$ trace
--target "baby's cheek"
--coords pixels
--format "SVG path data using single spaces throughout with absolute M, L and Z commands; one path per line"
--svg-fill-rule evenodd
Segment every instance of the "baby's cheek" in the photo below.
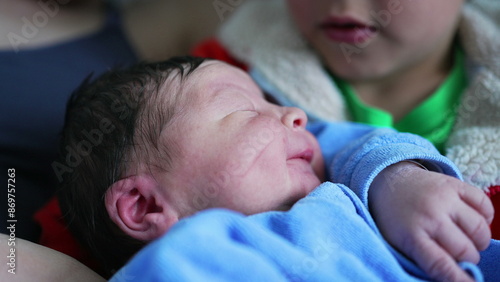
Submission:
M 313 165 L 313 168 L 316 175 L 320 181 L 321 182 L 327 181 L 325 174 L 325 167 L 322 161 L 321 163 L 320 163 Z
M 316 175 L 319 179 L 322 182 L 326 181 L 325 169 L 326 169 L 323 157 L 320 151 L 319 153 L 318 151 L 312 161 L 312 166 L 314 171 Z
M 261 157 L 271 144 L 275 142 L 278 135 L 273 131 L 271 126 L 267 126 L 248 134 L 237 142 L 237 144 L 230 152 L 229 159 L 226 170 L 234 176 L 244 176 L 248 171 Z

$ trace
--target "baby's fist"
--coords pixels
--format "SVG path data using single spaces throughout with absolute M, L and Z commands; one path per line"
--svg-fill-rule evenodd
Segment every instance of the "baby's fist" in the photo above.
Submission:
M 475 263 L 479 262 L 479 251 L 484 250 L 489 244 L 491 237 L 489 226 L 493 218 L 493 207 L 488 197 L 480 190 L 458 179 L 438 173 L 427 171 L 413 164 L 406 162 L 401 162 L 385 169 L 374 181 L 370 189 L 369 200 L 370 208 L 377 223 L 382 233 L 389 243 L 416 262 L 431 278 L 439 280 L 464 281 L 471 280 L 466 273 L 458 267 L 457 262 L 462 261 L 467 261 Z

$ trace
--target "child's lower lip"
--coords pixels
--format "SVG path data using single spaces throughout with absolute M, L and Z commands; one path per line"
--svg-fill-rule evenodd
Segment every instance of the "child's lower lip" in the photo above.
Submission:
M 331 26 L 325 26 L 327 27 L 322 27 L 322 29 L 327 38 L 333 41 L 343 43 L 352 44 L 356 45 L 357 44 L 362 44 L 371 38 L 375 36 L 377 32 L 374 28 L 362 26 L 363 27 L 353 27 Z

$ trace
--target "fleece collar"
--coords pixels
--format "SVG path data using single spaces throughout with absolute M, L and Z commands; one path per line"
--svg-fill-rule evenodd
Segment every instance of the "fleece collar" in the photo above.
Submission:
M 284 0 L 252 0 L 245 3 L 221 28 L 218 35 L 220 41 L 234 57 L 245 63 L 252 69 L 256 69 L 265 80 L 285 95 L 287 99 L 320 119 L 331 121 L 346 120 L 345 108 L 340 92 L 324 69 L 320 59 L 298 32 L 288 13 Z M 500 4 L 484 7 L 478 6 L 480 1 L 473 5 L 465 5 L 459 29 L 459 37 L 466 54 L 470 84 L 463 96 L 462 102 L 458 109 L 457 122 L 446 147 L 446 155 L 457 164 L 466 181 L 486 190 L 491 186 L 500 185 L 500 38 L 499 23 L 494 22 L 500 15 Z
M 447 143 L 447 156 L 456 163 L 462 173 L 465 180 L 487 191 L 488 187 L 500 185 L 500 31 L 499 26 L 478 9 L 467 5 L 463 12 L 463 17 L 459 29 L 459 38 L 467 56 L 470 81 L 459 108 L 455 127 Z M 500 16 L 500 8 L 497 4 L 496 14 Z

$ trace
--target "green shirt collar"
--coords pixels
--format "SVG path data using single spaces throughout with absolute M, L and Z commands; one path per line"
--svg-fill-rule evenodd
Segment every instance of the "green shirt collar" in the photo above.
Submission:
M 460 100 L 461 94 L 467 86 L 467 79 L 464 61 L 464 55 L 462 50 L 457 46 L 454 57 L 454 65 L 450 73 L 446 79 L 434 93 L 399 121 L 394 123 L 391 114 L 378 108 L 372 107 L 366 104 L 359 99 L 354 90 L 348 83 L 337 78 L 334 79 L 344 97 L 347 106 L 351 115 L 351 120 L 376 126 L 389 127 L 394 128 L 402 132 L 410 132 L 424 137 L 431 141 L 441 152 L 454 124 L 456 116 L 456 109 Z

